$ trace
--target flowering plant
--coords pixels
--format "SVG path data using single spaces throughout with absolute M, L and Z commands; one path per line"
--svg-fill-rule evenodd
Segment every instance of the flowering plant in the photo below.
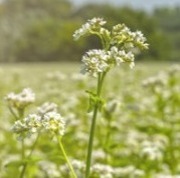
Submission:
M 92 151 L 93 149 L 93 144 L 95 128 L 98 111 L 102 106 L 103 102 L 101 95 L 102 88 L 105 77 L 109 70 L 116 66 L 120 66 L 123 63 L 127 63 L 132 69 L 135 65 L 134 60 L 135 56 L 139 51 L 144 49 L 148 49 L 148 44 L 146 43 L 146 39 L 143 34 L 139 31 L 133 32 L 124 24 L 120 24 L 113 26 L 112 30 L 110 31 L 103 26 L 107 23 L 101 18 L 93 18 L 83 25 L 80 29 L 76 30 L 73 36 L 75 40 L 77 40 L 82 37 L 90 35 L 96 35 L 100 38 L 102 45 L 102 49 L 93 49 L 88 51 L 82 58 L 83 65 L 82 68 L 82 73 L 87 74 L 93 77 L 97 77 L 97 85 L 96 92 L 88 91 L 90 98 L 90 102 L 89 111 L 93 110 L 88 147 L 86 165 L 86 172 L 85 178 L 89 178 L 90 172 Z

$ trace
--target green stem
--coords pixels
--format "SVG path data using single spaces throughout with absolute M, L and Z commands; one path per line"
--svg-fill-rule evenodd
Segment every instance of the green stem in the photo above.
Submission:
M 10 112 L 14 117 L 16 121 L 20 119 L 19 118 L 14 111 L 11 106 L 8 105 L 8 107 Z
M 28 156 L 27 159 L 31 159 L 30 158 L 34 150 L 39 138 L 39 134 L 38 134 L 34 143 Z M 25 174 L 25 172 L 27 168 L 28 163 L 26 161 L 23 165 L 20 176 L 19 177 L 19 178 L 23 178 Z
M 85 178 L 89 178 L 90 173 L 91 161 L 93 146 L 94 134 L 95 132 L 96 120 L 99 107 L 99 103 L 96 103 L 94 107 L 94 108 L 91 124 L 89 139 L 88 145 L 87 156 L 86 163 L 86 167 Z M 97 97 L 100 97 L 102 88 L 102 86 L 104 79 L 106 73 L 101 74 L 103 75 L 99 74 L 98 75 L 97 90 Z
M 92 120 L 91 124 L 90 133 L 88 147 L 88 149 L 86 163 L 86 173 L 85 178 L 88 178 L 90 173 L 91 159 L 92 153 L 93 141 L 94 137 L 94 133 L 96 121 L 97 114 L 98 108 L 97 104 L 96 107 L 94 109 Z
M 111 134 L 111 120 L 112 118 L 109 114 L 109 118 L 107 128 L 107 133 L 106 134 L 104 146 L 106 155 L 106 163 L 108 163 L 109 159 L 109 145 Z
M 25 157 L 25 150 L 24 139 L 22 139 L 21 144 L 21 157 L 23 161 Z M 22 120 L 24 116 L 24 109 L 18 109 L 18 112 L 19 116 L 18 120 Z
M 66 161 L 70 170 L 73 177 L 73 178 L 77 178 L 77 177 L 71 164 L 67 156 L 64 148 L 61 140 L 61 136 L 60 138 L 57 134 L 57 139 L 61 150 Z
M 24 160 L 25 156 L 25 150 L 24 139 L 22 139 L 21 144 L 21 159 Z

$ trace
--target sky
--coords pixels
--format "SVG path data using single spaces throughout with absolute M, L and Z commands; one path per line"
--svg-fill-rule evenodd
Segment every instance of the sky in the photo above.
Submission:
M 76 5 L 83 5 L 85 3 L 109 3 L 115 5 L 127 5 L 131 6 L 135 8 L 139 8 L 147 10 L 151 10 L 155 8 L 156 7 L 168 6 L 172 7 L 176 6 L 180 6 L 180 0 L 70 0 Z

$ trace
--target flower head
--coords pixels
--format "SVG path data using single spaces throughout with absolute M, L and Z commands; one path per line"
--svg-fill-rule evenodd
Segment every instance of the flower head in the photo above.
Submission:
M 81 37 L 89 34 L 89 33 L 100 29 L 101 27 L 102 26 L 107 22 L 105 21 L 101 18 L 94 18 L 90 20 L 88 20 L 88 22 L 83 25 L 82 26 L 80 29 L 76 30 L 74 34 L 73 35 L 74 39 L 77 40 Z
M 43 124 L 44 129 L 54 134 L 60 134 L 62 136 L 64 135 L 65 129 L 65 122 L 63 118 L 62 119 L 61 115 L 55 112 L 49 112 L 45 114 L 43 120 L 42 124 Z
M 8 94 L 8 95 L 4 98 L 8 101 L 9 105 L 18 109 L 23 109 L 35 101 L 35 95 L 31 89 L 30 88 L 26 88 L 22 90 L 22 92 L 17 94 L 13 93 L 14 92 Z
M 83 36 L 91 34 L 98 35 L 96 36 L 100 37 L 102 43 L 103 49 L 94 49 L 89 51 L 84 55 L 82 59 L 83 65 L 82 73 L 87 73 L 92 76 L 96 77 L 98 74 L 107 72 L 110 69 L 115 66 L 118 66 L 122 63 L 128 63 L 131 69 L 135 66 L 134 59 L 136 54 L 142 49 L 146 49 L 148 48 L 148 44 L 146 43 L 146 39 L 143 34 L 139 31 L 133 32 L 124 24 L 120 24 L 113 26 L 112 30 L 110 31 L 103 27 L 102 26 L 107 22 L 100 18 L 93 18 L 83 25 L 80 29 L 76 30 L 73 36 L 75 39 L 79 39 L 82 35 Z
M 87 52 L 85 56 L 83 56 L 82 61 L 84 64 L 82 71 L 82 73 L 87 73 L 91 75 L 92 76 L 96 77 L 98 73 L 101 73 L 107 70 L 109 66 L 108 64 L 109 56 L 107 52 L 103 50 L 99 50 L 93 49 L 95 50 L 91 50 Z
M 38 112 L 38 114 L 42 116 L 47 113 L 50 112 L 54 111 L 55 113 L 57 110 L 57 104 L 48 102 L 45 102 L 45 103 L 41 105 L 41 106 L 37 108 Z
M 119 24 L 115 26 L 114 26 L 112 30 L 112 35 L 111 44 L 114 45 L 121 45 L 122 47 L 122 48 L 130 50 L 133 48 L 147 49 L 148 48 L 148 44 L 146 43 L 146 39 L 142 33 L 141 31 L 132 32 L 125 24 Z
M 22 120 L 21 121 L 19 120 L 15 122 L 12 128 L 12 131 L 18 135 L 18 139 L 20 140 L 30 136 L 37 133 L 44 132 L 48 132 L 51 134 L 59 134 L 62 136 L 64 135 L 65 127 L 65 122 L 61 115 L 56 112 L 47 112 L 43 117 L 39 115 L 35 114 L 31 114 L 26 117 Z
M 20 140 L 26 137 L 30 137 L 32 134 L 37 133 L 40 131 L 42 125 L 41 124 L 41 117 L 35 114 L 31 114 L 29 115 L 21 121 L 19 120 L 15 122 L 12 128 L 12 131 L 18 135 L 18 139 Z
M 125 62 L 128 63 L 129 63 L 130 68 L 133 68 L 134 66 L 134 55 L 131 51 L 127 52 L 124 50 L 119 50 L 117 47 L 113 46 L 109 52 L 110 56 L 110 58 L 114 61 L 115 65 L 119 66 L 120 64 Z

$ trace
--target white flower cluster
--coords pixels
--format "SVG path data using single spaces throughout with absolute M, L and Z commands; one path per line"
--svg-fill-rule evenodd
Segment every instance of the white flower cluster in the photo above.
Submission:
M 142 144 L 141 156 L 149 160 L 154 161 L 158 161 L 162 160 L 163 156 L 163 150 L 162 145 L 158 145 L 158 144 L 154 142 L 144 141 Z
M 82 61 L 84 64 L 83 69 L 83 73 L 87 73 L 92 76 L 96 76 L 100 73 L 102 73 L 108 71 L 111 67 L 115 66 L 119 66 L 120 64 L 124 62 L 129 63 L 130 68 L 134 68 L 134 54 L 136 54 L 141 49 L 146 49 L 148 48 L 148 44 L 146 43 L 146 39 L 143 34 L 139 31 L 133 32 L 129 31 L 131 30 L 123 24 L 119 24 L 113 27 L 111 32 L 108 30 L 102 27 L 102 26 L 107 22 L 100 18 L 92 18 L 94 19 L 90 20 L 86 23 L 79 29 L 75 32 L 73 36 L 76 40 L 83 36 L 91 34 L 95 34 L 95 35 L 99 36 L 102 42 L 104 50 L 98 50 L 94 49 L 89 51 L 83 56 Z
M 65 122 L 64 120 L 59 113 L 53 112 L 49 112 L 45 114 L 43 120 L 42 124 L 45 130 L 46 130 L 52 133 L 57 133 L 61 135 L 62 136 L 64 135 L 65 127 Z
M 109 56 L 110 57 L 106 51 L 104 50 L 99 50 L 93 49 L 95 50 L 91 50 L 87 52 L 85 56 L 83 56 L 82 61 L 84 64 L 83 68 L 82 69 L 82 73 L 87 73 L 95 77 L 97 76 L 97 73 L 101 73 L 107 70 L 108 70 L 109 66 L 108 64 L 109 60 Z
M 118 48 L 114 46 L 114 47 L 111 48 L 110 51 L 100 50 L 94 49 L 87 52 L 86 55 L 83 56 L 82 61 L 83 62 L 82 73 L 87 73 L 92 76 L 97 77 L 98 72 L 99 73 L 102 73 L 107 71 L 112 67 L 117 65 L 118 66 L 122 63 L 127 62 L 125 63 L 129 63 L 130 68 L 133 68 L 134 66 L 134 54 L 131 52 L 126 53 L 124 50 L 118 50 Z
M 19 120 L 15 122 L 12 128 L 12 131 L 17 134 L 18 134 L 18 139 L 21 140 L 26 137 L 30 137 L 32 134 L 41 132 L 42 131 L 47 131 L 52 134 L 59 134 L 62 136 L 64 135 L 65 127 L 65 122 L 61 115 L 56 112 L 48 112 L 42 117 L 39 115 L 35 114 L 31 114 L 29 115 L 21 121 Z
M 57 110 L 57 104 L 48 102 L 45 102 L 45 103 L 41 105 L 41 106 L 37 108 L 38 112 L 38 114 L 42 116 L 47 113 L 50 112 L 56 112 Z
M 99 30 L 101 26 L 102 26 L 107 22 L 105 21 L 101 18 L 94 18 L 90 20 L 88 20 L 88 22 L 83 25 L 82 26 L 80 29 L 76 30 L 74 34 L 73 35 L 74 39 L 77 40 L 81 37 L 89 34 L 89 33 L 94 31 L 98 29 Z
M 48 161 L 42 161 L 40 162 L 39 163 L 39 167 L 41 171 L 39 173 L 38 177 L 43 178 L 49 176 L 47 177 L 55 178 L 59 178 L 60 176 L 59 169 L 58 171 L 58 166 L 52 162 Z
M 133 166 L 129 165 L 130 166 L 120 167 L 115 167 L 103 164 L 97 163 L 91 167 L 91 172 L 90 177 L 95 178 L 130 178 L 134 177 L 141 178 L 145 176 L 145 174 L 143 170 L 138 169 Z M 85 166 L 84 162 L 76 160 L 74 160 L 73 159 L 72 164 L 74 168 L 76 173 L 77 173 L 78 177 L 83 177 L 84 172 L 85 170 Z M 60 166 L 60 171 L 62 176 L 67 177 L 68 177 L 68 169 L 67 165 L 64 165 Z
M 113 46 L 109 52 L 111 60 L 115 62 L 115 65 L 119 66 L 120 64 L 124 62 L 129 63 L 130 68 L 133 68 L 135 66 L 134 61 L 134 55 L 131 51 L 127 52 L 124 50 L 118 50 L 118 48 L 114 46 L 114 48 Z
M 158 75 L 150 77 L 146 79 L 142 82 L 142 85 L 145 87 L 151 87 L 162 86 L 166 85 L 168 79 L 166 75 L 163 73 L 159 73 Z
M 131 32 L 131 30 L 124 24 L 119 24 L 115 26 L 114 26 L 112 30 L 112 37 L 111 44 L 116 44 L 120 45 L 124 48 L 126 49 L 130 49 L 136 47 L 140 48 L 141 49 L 146 49 L 148 48 L 148 44 L 146 43 L 146 39 L 142 33 L 141 31 Z
M 86 165 L 85 167 L 84 161 L 83 163 L 82 161 L 73 159 L 71 162 L 75 172 L 78 178 L 79 176 L 79 178 L 83 177 L 83 176 L 85 169 Z M 61 175 L 60 177 L 64 177 L 70 178 L 71 176 L 69 177 L 69 169 L 67 165 L 68 164 L 63 164 L 65 165 L 61 165 L 59 168 L 59 171 Z
M 13 126 L 12 129 L 13 132 L 17 134 L 18 134 L 18 140 L 21 140 L 26 137 L 29 137 L 34 133 L 38 132 L 41 127 L 41 117 L 35 114 L 31 114 L 29 115 L 21 121 L 21 120 L 16 121 Z
M 133 166 L 129 165 L 131 166 L 119 167 L 121 168 L 115 168 L 114 175 L 115 178 L 117 178 L 121 177 L 125 178 L 130 177 L 128 178 L 134 177 L 141 178 L 145 176 L 145 172 L 142 170 L 138 169 Z
M 9 105 L 18 109 L 23 109 L 27 106 L 35 101 L 35 95 L 33 91 L 29 88 L 26 88 L 22 90 L 22 92 L 17 94 L 13 93 L 14 92 L 8 94 L 8 95 L 4 98 L 8 101 Z

